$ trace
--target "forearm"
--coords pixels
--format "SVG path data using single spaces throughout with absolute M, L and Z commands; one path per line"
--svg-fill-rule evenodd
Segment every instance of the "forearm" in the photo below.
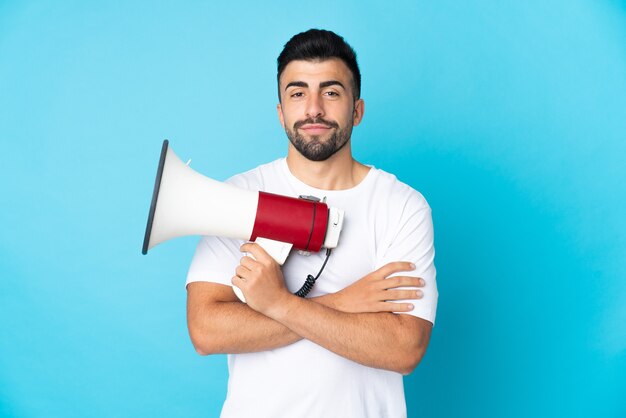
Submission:
M 404 374 L 410 373 L 420 361 L 428 344 L 430 333 L 430 324 L 426 321 L 406 315 L 399 315 L 385 312 L 375 313 L 345 313 L 305 299 L 290 297 L 285 303 L 267 312 L 267 315 L 295 333 L 341 356 L 367 366 L 395 371 Z
M 282 324 L 250 308 L 245 304 L 238 301 L 195 301 L 197 295 L 193 294 L 188 305 L 188 324 L 190 337 L 197 352 L 202 355 L 222 353 L 236 354 L 263 351 L 279 348 L 299 341 L 301 337 Z M 332 295 L 316 298 L 316 302 L 330 304 L 332 300 Z
M 283 325 L 251 309 L 245 304 L 238 302 L 213 302 L 196 315 L 190 312 L 188 320 L 190 337 L 197 352 L 202 355 L 222 353 L 235 354 L 270 350 L 294 343 L 302 338 Z

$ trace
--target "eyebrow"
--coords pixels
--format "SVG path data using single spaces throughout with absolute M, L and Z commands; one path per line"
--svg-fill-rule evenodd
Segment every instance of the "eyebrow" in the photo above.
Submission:
M 328 87 L 330 86 L 337 85 L 341 87 L 341 88 L 345 90 L 345 89 L 344 85 L 340 82 L 336 80 L 328 80 L 330 81 L 325 81 L 321 83 L 320 83 L 319 87 L 322 88 Z
M 323 88 L 335 85 L 339 86 L 345 90 L 345 86 L 340 82 L 336 80 L 327 80 L 329 81 L 324 81 L 319 84 L 319 88 Z M 307 88 L 309 87 L 308 83 L 301 81 L 294 81 L 289 83 L 285 86 L 285 90 L 286 90 L 291 87 L 300 87 Z
M 289 83 L 285 86 L 285 90 L 286 90 L 290 87 L 302 87 L 306 88 L 308 87 L 308 83 L 301 81 L 294 81 Z

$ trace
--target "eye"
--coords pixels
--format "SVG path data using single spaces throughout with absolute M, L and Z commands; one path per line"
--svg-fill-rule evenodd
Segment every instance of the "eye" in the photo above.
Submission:
M 304 97 L 304 93 L 299 91 L 295 92 L 293 92 L 290 96 L 290 97 L 295 98 L 299 98 Z
M 327 91 L 323 93 L 325 96 L 335 98 L 341 96 L 335 91 Z

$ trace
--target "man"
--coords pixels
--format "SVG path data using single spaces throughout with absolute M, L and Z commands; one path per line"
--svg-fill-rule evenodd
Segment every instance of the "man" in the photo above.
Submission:
M 434 322 L 437 297 L 435 277 L 433 235 L 430 208 L 421 195 L 389 174 L 353 160 L 351 152 L 351 131 L 363 119 L 364 103 L 360 96 L 360 74 L 353 49 L 339 36 L 329 31 L 310 30 L 292 37 L 278 58 L 279 119 L 289 138 L 287 157 L 234 177 L 228 181 L 239 187 L 292 196 L 307 195 L 326 197 L 328 204 L 345 210 L 345 220 L 338 247 L 332 252 L 327 265 L 307 299 L 291 294 L 301 286 L 307 274 L 319 271 L 325 257 L 323 253 L 306 256 L 293 251 L 282 269 L 259 245 L 206 236 L 200 241 L 188 275 L 188 323 L 191 339 L 199 354 L 228 353 L 229 376 L 228 393 L 221 417 L 406 417 L 402 375 L 410 373 L 424 356 Z M 240 287 L 248 304 L 240 302 L 230 286 Z

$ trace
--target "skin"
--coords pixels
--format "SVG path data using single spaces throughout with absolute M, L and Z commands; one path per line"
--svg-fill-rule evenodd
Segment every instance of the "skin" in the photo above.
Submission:
M 241 303 L 230 286 L 204 282 L 188 284 L 188 327 L 192 342 L 199 354 L 256 352 L 283 347 L 305 338 L 339 355 L 364 365 L 408 374 L 415 368 L 425 353 L 433 325 L 426 320 L 396 313 L 410 311 L 412 304 L 390 302 L 396 300 L 422 298 L 423 279 L 403 275 L 387 278 L 392 274 L 414 270 L 413 264 L 401 261 L 387 264 L 336 293 L 309 299 L 296 297 L 286 289 L 281 268 L 258 244 L 246 243 L 240 250 L 253 256 L 243 256 L 231 282 L 241 289 L 248 304 Z M 362 121 L 364 110 L 364 101 L 353 97 L 351 72 L 340 59 L 321 61 L 293 61 L 287 65 L 280 79 L 281 100 L 277 107 L 279 120 L 283 128 L 299 134 L 304 141 L 326 142 L 339 129 L 349 132 Z M 320 189 L 337 190 L 352 188 L 365 178 L 369 169 L 352 158 L 350 139 L 340 149 L 324 161 L 313 161 L 303 156 L 290 141 L 286 161 L 292 174 L 305 183 Z M 314 121 L 333 121 L 332 126 Z M 312 119 L 313 123 L 297 123 Z

